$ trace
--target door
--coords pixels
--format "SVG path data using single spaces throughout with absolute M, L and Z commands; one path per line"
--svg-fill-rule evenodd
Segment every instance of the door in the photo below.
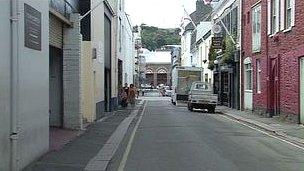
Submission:
M 228 79 L 229 81 L 228 77 L 228 75 L 229 77 L 228 72 L 222 72 L 221 75 L 221 101 L 223 105 L 228 106 L 228 94 L 229 96 L 228 89 L 229 84 Z
M 270 65 L 271 65 L 270 70 L 271 75 L 270 76 L 270 92 L 269 96 L 270 100 L 270 116 L 275 116 L 279 114 L 279 78 L 278 63 L 278 59 L 276 58 L 274 59 L 272 59 Z
M 61 49 L 50 46 L 49 65 L 49 106 L 50 122 L 50 126 L 60 127 L 63 126 L 63 86 L 62 73 L 63 75 L 62 66 L 62 51 Z
M 111 24 L 111 20 L 105 13 L 104 22 L 104 59 L 105 57 L 104 66 L 104 94 L 105 100 L 105 111 L 110 111 L 111 101 L 111 92 L 112 88 L 111 87 L 111 83 L 112 79 L 111 78 L 112 64 L 111 59 L 112 61 L 112 40 L 111 42 L 112 37 L 111 28 L 112 28 Z
M 104 87 L 105 87 L 104 91 L 105 97 L 105 111 L 108 112 L 110 111 L 110 106 L 111 90 L 111 71 L 109 69 L 105 69 L 105 80 L 104 84 L 105 83 Z
M 302 123 L 303 125 L 304 121 L 304 58 L 303 56 L 300 60 L 300 123 Z
M 123 61 L 122 60 L 118 60 L 118 88 L 122 88 L 123 86 Z M 126 75 L 125 78 L 125 83 L 129 83 L 126 81 Z

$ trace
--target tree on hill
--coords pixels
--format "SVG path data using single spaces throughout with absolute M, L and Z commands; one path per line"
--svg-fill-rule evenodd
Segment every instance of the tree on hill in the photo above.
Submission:
M 180 29 L 176 28 L 172 29 L 165 29 L 152 26 L 148 26 L 144 24 L 143 24 L 139 27 L 141 27 L 141 34 L 143 47 L 144 47 L 152 51 L 153 51 L 162 47 L 165 45 L 179 45 L 180 43 L 180 37 L 179 35 Z

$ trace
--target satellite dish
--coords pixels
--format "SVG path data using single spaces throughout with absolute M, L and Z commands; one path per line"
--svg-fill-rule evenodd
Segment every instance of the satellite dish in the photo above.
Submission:
M 220 25 L 216 24 L 215 24 L 212 29 L 215 34 L 221 33 L 222 29 Z

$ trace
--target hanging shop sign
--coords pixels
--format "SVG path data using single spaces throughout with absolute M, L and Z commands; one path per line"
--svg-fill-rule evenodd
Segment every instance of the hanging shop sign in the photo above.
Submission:
M 214 49 L 222 49 L 223 39 L 223 37 L 212 37 L 212 45 Z

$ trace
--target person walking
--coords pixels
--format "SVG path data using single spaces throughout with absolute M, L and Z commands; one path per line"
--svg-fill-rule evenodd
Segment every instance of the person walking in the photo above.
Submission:
M 136 106 L 135 105 L 135 102 L 137 91 L 133 84 L 130 84 L 128 96 L 129 101 L 132 107 Z
M 127 106 L 128 97 L 127 94 L 123 88 L 121 88 L 120 92 L 120 96 L 121 106 L 124 108 L 128 107 Z
M 126 96 L 125 106 L 123 107 L 127 107 L 128 106 L 129 94 L 129 88 L 127 83 L 125 83 L 125 86 L 123 88 L 124 93 Z

